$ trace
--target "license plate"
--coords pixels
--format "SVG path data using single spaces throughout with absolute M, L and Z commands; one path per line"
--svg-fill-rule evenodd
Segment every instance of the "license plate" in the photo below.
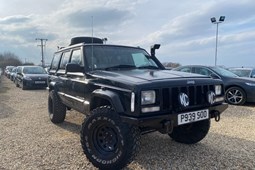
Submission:
M 45 84 L 45 81 L 35 81 L 35 84 Z
M 178 125 L 186 124 L 187 123 L 196 122 L 202 120 L 208 119 L 209 117 L 209 113 L 208 109 L 203 110 L 196 111 L 184 113 L 178 115 Z

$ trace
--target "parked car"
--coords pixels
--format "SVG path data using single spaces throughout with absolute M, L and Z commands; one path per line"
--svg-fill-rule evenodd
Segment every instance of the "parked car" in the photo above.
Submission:
M 7 78 L 10 78 L 10 74 L 11 70 L 15 67 L 13 66 L 6 66 L 5 71 L 4 73 Z
M 241 77 L 246 77 L 255 78 L 255 68 L 241 67 L 231 67 L 233 68 L 229 68 L 227 69 Z
M 220 67 L 214 66 L 206 66 L 192 65 L 189 65 L 185 66 L 181 66 L 174 69 L 172 70 L 187 72 L 201 74 L 206 76 L 210 76 L 215 79 L 220 79 L 222 80 L 225 87 L 225 100 L 230 104 L 237 105 L 241 105 L 245 103 L 246 102 L 255 102 L 255 80 L 250 78 L 246 78 L 240 77 L 226 69 Z
M 47 73 L 41 66 L 20 66 L 18 67 L 17 68 L 17 74 L 15 79 L 15 83 L 17 87 L 22 87 L 23 90 L 30 88 L 45 88 L 48 86 L 47 83 L 48 74 Z
M 17 73 L 17 67 L 14 67 L 10 72 L 10 80 L 14 81 Z

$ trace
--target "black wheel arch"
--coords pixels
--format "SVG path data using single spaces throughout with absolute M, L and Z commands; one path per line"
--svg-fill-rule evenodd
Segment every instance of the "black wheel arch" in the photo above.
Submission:
M 236 87 L 241 89 L 241 91 L 242 89 L 245 95 L 246 98 L 247 96 L 246 92 L 241 86 L 237 85 L 227 85 L 229 86 L 225 86 L 225 94 L 226 92 L 229 88 Z
M 91 95 L 90 106 L 90 110 L 92 110 L 100 106 L 109 105 L 111 105 L 114 110 L 118 113 L 123 113 L 124 111 L 124 109 L 118 94 L 115 92 L 109 90 L 97 89 Z
M 51 82 L 48 84 L 49 90 L 49 91 L 56 90 L 54 91 L 59 91 L 58 87 L 58 83 L 56 82 Z

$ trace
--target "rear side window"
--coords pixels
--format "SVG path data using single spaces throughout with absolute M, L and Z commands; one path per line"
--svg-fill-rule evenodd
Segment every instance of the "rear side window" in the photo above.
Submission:
M 179 71 L 191 73 L 192 71 L 190 67 L 184 67 L 186 68 L 181 68 Z
M 69 62 L 70 56 L 70 51 L 66 52 L 65 51 L 62 55 L 61 62 L 59 68 L 61 69 L 65 69 L 66 64 Z
M 212 73 L 211 72 L 205 68 L 195 68 L 195 73 L 208 76 Z
M 71 63 L 80 64 L 78 65 L 84 66 L 84 64 L 82 60 L 81 54 L 81 50 L 79 48 L 78 50 L 74 50 L 72 53 L 71 59 Z
M 60 56 L 61 58 L 61 53 L 58 53 L 54 55 L 51 65 L 51 69 L 57 69 L 59 64 Z

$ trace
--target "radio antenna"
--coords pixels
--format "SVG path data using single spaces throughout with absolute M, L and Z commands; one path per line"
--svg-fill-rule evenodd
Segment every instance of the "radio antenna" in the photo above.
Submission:
M 93 48 L 93 16 L 91 16 L 91 21 L 92 35 L 92 42 L 91 40 L 92 44 L 92 55 L 91 58 L 92 56 L 91 62 L 92 60 L 92 70 L 93 72 L 94 64 L 93 60 L 94 56 L 93 58 L 94 53 Z

